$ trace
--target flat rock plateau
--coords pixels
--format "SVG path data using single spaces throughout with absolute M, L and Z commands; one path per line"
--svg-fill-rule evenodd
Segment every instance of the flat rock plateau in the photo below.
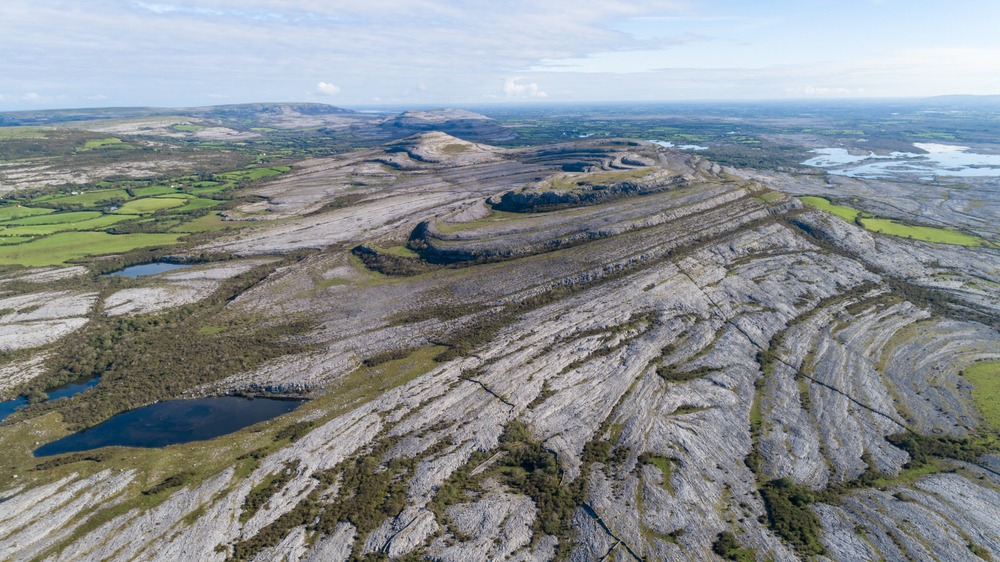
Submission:
M 253 189 L 257 200 L 227 211 L 232 220 L 254 219 L 251 225 L 175 257 L 208 263 L 102 290 L 86 283 L 86 269 L 24 271 L 1 280 L 0 346 L 25 368 L 2 370 L 6 389 L 45 375 L 61 341 L 77 338 L 92 350 L 123 336 L 113 326 L 131 326 L 169 351 L 172 325 L 198 319 L 199 354 L 223 361 L 229 348 L 210 347 L 254 326 L 277 333 L 272 353 L 160 389 L 164 397 L 248 394 L 305 396 L 311 401 L 289 414 L 219 439 L 155 449 L 111 448 L 33 460 L 33 448 L 116 413 L 101 406 L 105 382 L 82 397 L 13 415 L 0 430 L 0 557 L 6 560 L 447 560 L 887 560 L 987 560 L 1000 558 L 1000 459 L 962 371 L 978 362 L 1000 360 L 1000 250 L 935 244 L 876 234 L 804 205 L 786 193 L 790 178 L 736 173 L 697 156 L 638 141 L 588 140 L 524 149 L 505 149 L 427 131 L 372 149 L 301 162 L 289 173 Z M 414 112 L 382 126 L 420 131 L 432 118 Z

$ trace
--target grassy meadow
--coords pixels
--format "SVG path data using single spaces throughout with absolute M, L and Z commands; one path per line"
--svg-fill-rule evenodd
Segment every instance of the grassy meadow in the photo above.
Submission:
M 824 198 L 811 196 L 804 196 L 797 199 L 816 208 L 832 214 L 848 222 L 854 223 L 858 222 L 867 229 L 874 232 L 928 242 L 967 246 L 980 246 L 983 242 L 981 238 L 944 228 L 908 225 L 891 219 L 877 218 L 848 206 L 836 205 Z

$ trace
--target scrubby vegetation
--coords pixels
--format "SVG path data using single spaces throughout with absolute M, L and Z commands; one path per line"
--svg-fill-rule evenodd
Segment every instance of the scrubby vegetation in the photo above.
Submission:
M 343 462 L 334 468 L 311 475 L 318 481 L 316 488 L 290 511 L 282 515 L 254 536 L 230 546 L 220 545 L 221 549 L 230 551 L 228 560 L 235 561 L 249 560 L 263 549 L 276 544 L 294 527 L 305 524 L 310 532 L 322 535 L 331 533 L 339 522 L 348 522 L 355 526 L 362 543 L 364 538 L 388 517 L 396 517 L 405 505 L 406 478 L 412 472 L 416 460 L 396 458 L 386 462 L 382 459 L 390 446 L 383 444 L 374 450 Z M 260 497 L 274 495 L 276 477 L 261 486 Z M 331 501 L 323 501 L 322 496 L 333 486 L 339 484 L 341 492 Z M 351 556 L 352 561 L 363 560 L 363 554 L 356 549 Z
M 524 494 L 531 498 L 537 510 L 534 528 L 533 543 L 543 535 L 551 535 L 559 538 L 558 559 L 568 554 L 568 540 L 573 531 L 570 524 L 574 511 L 583 504 L 583 480 L 579 479 L 568 484 L 563 484 L 561 469 L 554 455 L 531 437 L 526 424 L 515 420 L 507 425 L 501 438 L 498 450 L 487 453 L 481 452 L 474 454 L 467 463 L 455 471 L 440 487 L 432 502 L 428 507 L 442 518 L 446 518 L 446 511 L 449 506 L 471 500 L 470 492 L 477 492 L 485 479 L 495 479 L 507 486 L 514 492 Z M 474 476 L 470 476 L 482 463 L 495 454 L 499 456 L 492 464 Z
M 288 461 L 280 472 L 268 475 L 259 485 L 255 486 L 245 498 L 241 508 L 240 521 L 245 522 L 254 516 L 258 511 L 266 506 L 271 497 L 282 489 L 296 474 L 299 465 L 298 461 Z
M 47 373 L 18 388 L 19 395 L 40 391 L 70 382 L 101 377 L 101 381 L 85 400 L 81 397 L 35 404 L 9 419 L 11 421 L 53 410 L 59 410 L 70 429 L 89 427 L 117 413 L 159 400 L 175 397 L 186 389 L 244 371 L 271 359 L 303 349 L 288 338 L 309 329 L 310 323 L 304 319 L 287 319 L 280 323 L 258 324 L 248 320 L 230 319 L 224 332 L 206 333 L 201 330 L 205 318 L 219 319 L 217 313 L 229 298 L 239 294 L 269 274 L 273 266 L 263 266 L 226 281 L 214 295 L 198 303 L 178 308 L 166 314 L 115 318 L 101 317 L 93 319 L 85 329 L 64 340 L 53 349 Z
M 734 534 L 729 531 L 724 531 L 718 535 L 712 546 L 712 551 L 725 559 L 737 562 L 756 562 L 757 558 L 755 552 L 751 549 L 744 548 L 739 542 Z

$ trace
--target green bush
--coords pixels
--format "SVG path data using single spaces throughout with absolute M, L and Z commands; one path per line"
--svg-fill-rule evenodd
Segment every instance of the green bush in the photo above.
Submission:
M 809 506 L 816 500 L 814 493 L 807 488 L 798 484 L 787 478 L 783 478 L 765 483 L 760 491 L 765 504 L 770 528 L 803 556 L 820 555 L 827 553 L 819 539 L 821 524 L 817 515 Z
M 712 546 L 713 552 L 726 559 L 738 562 L 756 562 L 756 557 L 754 551 L 743 547 L 732 532 L 728 531 L 724 531 L 718 535 Z

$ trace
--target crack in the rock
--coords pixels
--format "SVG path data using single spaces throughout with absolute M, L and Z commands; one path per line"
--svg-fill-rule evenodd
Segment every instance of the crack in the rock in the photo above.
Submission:
M 802 373 L 799 368 L 792 365 L 779 356 L 775 355 L 775 360 L 788 367 L 810 381 L 816 384 L 843 396 L 853 403 L 871 412 L 884 417 L 908 431 L 917 433 L 912 429 L 906 423 L 895 418 L 890 414 L 881 411 L 860 401 L 841 389 Z M 726 317 L 721 308 L 701 286 L 677 263 L 678 270 L 689 279 L 692 283 L 712 305 L 722 320 L 727 324 L 733 327 L 746 337 L 749 342 L 760 351 L 767 351 L 767 349 L 752 338 L 742 328 Z
M 501 395 L 497 393 L 492 390 L 482 382 L 476 379 L 470 378 L 463 378 L 463 380 L 475 383 L 482 387 L 485 391 L 499 400 L 509 407 L 510 407 L 512 411 L 516 409 L 516 406 L 510 402 L 505 398 Z
M 644 559 L 635 552 L 625 541 L 620 538 L 610 529 L 596 512 L 590 504 L 582 501 L 581 506 L 587 514 L 589 516 L 611 537 L 619 544 L 623 546 L 632 557 L 640 562 L 644 562 Z M 611 551 L 609 550 L 608 554 L 612 553 L 614 546 Z
M 387 537 L 385 542 L 378 551 L 384 554 L 388 554 L 392 542 L 396 537 L 415 523 L 419 518 L 419 514 L 415 516 L 398 531 L 394 533 Z M 420 508 L 421 511 L 430 511 L 426 508 Z

